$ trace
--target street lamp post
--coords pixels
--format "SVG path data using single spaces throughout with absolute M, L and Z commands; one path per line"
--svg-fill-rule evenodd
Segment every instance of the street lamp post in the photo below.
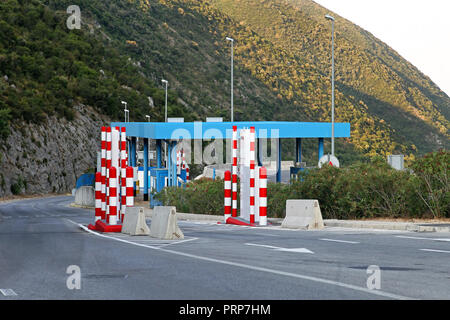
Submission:
M 162 83 L 166 84 L 165 85 L 165 122 L 167 122 L 167 99 L 168 81 L 163 79 L 162 78 Z M 166 142 L 164 149 L 165 161 L 167 167 L 168 154 L 167 156 L 167 144 Z
M 150 116 L 148 115 L 144 116 L 148 119 L 148 122 L 150 122 Z
M 233 64 L 234 54 L 234 39 L 229 37 L 226 37 L 226 40 L 231 42 L 231 122 L 233 122 L 234 118 L 233 116 L 234 112 L 233 90 L 233 72 L 234 68 Z
M 332 23 L 332 134 L 331 149 L 331 153 L 334 157 L 335 152 L 334 143 L 334 112 L 335 102 L 334 83 L 335 79 L 334 54 L 334 28 L 335 18 L 327 14 L 325 17 L 326 19 L 331 21 Z
M 166 84 L 165 85 L 165 122 L 167 122 L 167 99 L 168 81 L 163 79 L 162 78 L 162 83 Z
M 120 102 L 125 106 L 124 108 L 125 122 L 127 122 L 127 112 L 128 114 L 128 122 L 129 120 L 129 110 L 127 108 L 127 102 L 123 101 Z

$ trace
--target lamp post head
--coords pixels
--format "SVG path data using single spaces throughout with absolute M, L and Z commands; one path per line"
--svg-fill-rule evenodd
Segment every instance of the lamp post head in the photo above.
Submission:
M 335 21 L 335 18 L 330 15 L 327 14 L 326 16 L 325 14 L 325 18 L 328 20 Z
M 233 42 L 234 42 L 234 39 L 230 37 L 226 37 L 226 40 Z
M 167 85 L 168 85 L 168 81 L 163 79 L 162 78 L 162 83 L 166 84 Z
M 147 117 L 149 122 L 150 122 L 150 116 L 149 115 L 145 115 L 146 119 Z
M 127 105 L 127 102 L 123 101 L 120 102 L 125 105 L 125 109 Z

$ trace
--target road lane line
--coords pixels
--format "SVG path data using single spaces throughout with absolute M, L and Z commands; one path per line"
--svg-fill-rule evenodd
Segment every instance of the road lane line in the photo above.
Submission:
M 132 242 L 127 240 L 119 239 L 92 231 L 83 225 L 79 224 L 67 219 L 87 232 L 97 236 L 142 247 L 148 248 L 191 258 L 211 262 L 257 271 L 279 275 L 326 284 L 332 285 L 365 293 L 392 299 L 403 300 L 416 300 L 413 298 L 378 290 L 371 290 L 365 287 L 361 287 L 331 280 L 310 276 L 276 270 L 239 263 L 196 255 L 152 246 Z
M 251 246 L 255 246 L 264 247 L 276 250 L 277 251 L 287 252 L 304 253 L 309 253 L 313 254 L 315 253 L 306 248 L 286 248 L 273 246 L 267 245 L 257 244 L 249 243 L 245 243 L 245 245 Z
M 446 253 L 450 253 L 450 251 L 445 250 L 429 249 L 420 249 L 418 250 L 425 251 L 433 252 Z
M 260 235 L 265 237 L 269 236 L 270 237 L 283 237 L 280 235 L 270 234 L 266 233 L 268 234 L 260 233 L 251 233 L 251 235 Z
M 450 242 L 450 238 L 431 238 L 421 237 L 403 236 L 395 236 L 399 238 L 411 239 L 424 240 L 435 241 L 439 241 Z
M 245 243 L 245 245 L 251 246 L 255 246 L 268 248 L 275 249 L 279 249 L 279 247 L 269 245 L 257 244 L 249 243 Z
M 345 243 L 354 244 L 358 244 L 360 243 L 355 241 L 339 240 L 335 239 L 321 238 L 323 239 L 318 239 L 324 241 L 336 242 Z
M 191 241 L 198 240 L 198 238 L 190 238 L 192 239 L 187 239 L 174 242 L 172 242 L 167 244 L 163 244 L 159 247 L 165 247 L 171 245 L 183 243 Z
M 0 292 L 5 296 L 17 296 L 17 292 L 16 294 L 13 289 L 7 288 L 9 289 L 0 289 Z

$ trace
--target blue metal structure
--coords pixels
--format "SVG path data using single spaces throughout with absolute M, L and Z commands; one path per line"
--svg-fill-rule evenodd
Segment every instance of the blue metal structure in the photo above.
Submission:
M 153 122 L 113 122 L 110 126 L 115 126 L 126 127 L 127 137 L 136 137 L 163 140 L 177 139 L 176 135 L 186 134 L 192 139 L 202 139 L 206 136 L 216 133 L 221 134 L 224 139 L 232 139 L 232 127 L 236 125 L 238 129 L 254 127 L 257 133 L 261 130 L 267 130 L 267 138 L 331 138 L 331 123 L 317 122 L 291 122 L 263 121 L 261 122 L 193 122 L 175 123 Z M 335 123 L 335 137 L 338 138 L 350 137 L 350 123 Z
M 82 186 L 94 186 L 95 182 L 95 174 L 85 173 L 87 174 L 83 174 L 77 179 L 76 183 L 76 187 L 77 189 Z
M 152 139 L 156 140 L 157 168 L 163 168 L 162 163 L 162 142 L 166 143 L 167 147 L 168 155 L 171 155 L 176 149 L 177 141 L 181 138 L 195 140 L 212 139 L 232 139 L 232 126 L 236 126 L 238 130 L 245 128 L 255 127 L 257 143 L 259 144 L 259 136 L 270 139 L 276 139 L 278 143 L 277 168 L 281 168 L 281 139 L 290 138 L 296 138 L 296 162 L 301 162 L 302 157 L 301 142 L 303 138 L 314 138 L 318 139 L 318 149 L 319 159 L 324 155 L 324 138 L 331 138 L 332 132 L 332 128 L 331 123 L 317 122 L 291 122 L 283 121 L 239 122 L 200 122 L 113 122 L 110 126 L 117 127 L 125 127 L 127 136 L 131 138 L 130 143 L 130 164 L 136 168 L 136 138 L 144 138 L 144 166 L 148 173 L 148 139 Z M 168 179 L 168 186 L 178 186 L 175 156 L 168 156 L 165 168 Z M 350 123 L 335 123 L 335 138 L 346 138 L 350 137 Z M 281 170 L 277 170 L 277 174 L 276 181 L 281 182 Z M 148 179 L 144 179 L 144 191 L 148 189 Z M 257 159 L 259 164 L 261 164 L 261 154 L 259 151 Z M 149 196 L 144 192 L 144 198 Z M 149 176 L 144 174 L 144 177 Z

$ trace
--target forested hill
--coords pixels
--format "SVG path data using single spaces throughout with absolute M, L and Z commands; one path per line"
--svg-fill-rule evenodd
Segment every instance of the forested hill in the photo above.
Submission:
M 88 104 L 115 120 L 123 118 L 121 100 L 129 101 L 131 121 L 145 121 L 145 114 L 149 114 L 156 122 L 164 119 L 164 94 L 161 78 L 169 79 L 169 116 L 183 116 L 188 120 L 200 120 L 207 116 L 221 116 L 229 120 L 230 48 L 225 36 L 235 38 L 235 120 L 329 121 L 331 101 L 331 32 L 329 23 L 322 16 L 329 11 L 309 0 L 107 0 L 3 0 L 0 5 L 0 131 L 6 136 L 8 127 L 20 119 L 28 121 L 41 121 L 49 114 L 56 114 L 69 119 L 73 116 L 73 106 L 77 103 Z M 450 99 L 432 81 L 385 44 L 357 26 L 336 15 L 336 120 L 350 122 L 352 130 L 350 141 L 338 140 L 337 155 L 348 160 L 356 159 L 356 154 L 371 156 L 400 152 L 411 155 L 449 147 Z M 82 30 L 68 30 L 66 26 L 68 5 L 80 5 L 82 17 Z

